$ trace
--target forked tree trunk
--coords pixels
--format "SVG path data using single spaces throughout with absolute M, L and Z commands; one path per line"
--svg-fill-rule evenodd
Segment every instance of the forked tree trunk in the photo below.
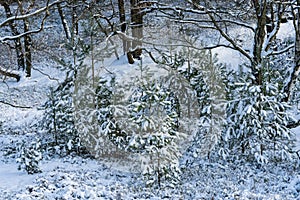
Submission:
M 26 77 L 31 77 L 32 61 L 32 56 L 31 52 L 32 42 L 31 36 L 28 34 L 24 36 L 24 42 L 25 56 L 24 54 L 25 60 L 25 66 Z M 29 20 L 26 18 L 24 18 L 23 21 L 24 33 L 29 32 Z M 19 0 L 17 1 L 20 12 L 23 15 L 27 14 L 26 13 L 23 8 L 23 6 L 22 1 Z M 32 3 L 29 7 L 29 8 L 33 6 L 33 4 Z
M 125 33 L 127 27 L 126 22 L 125 9 L 124 0 L 118 0 L 119 14 L 120 21 L 121 27 L 121 32 Z M 134 62 L 133 55 L 129 50 L 130 46 L 130 42 L 128 41 L 124 38 L 122 38 L 123 46 L 123 53 L 127 55 L 128 62 L 129 64 L 133 64 Z

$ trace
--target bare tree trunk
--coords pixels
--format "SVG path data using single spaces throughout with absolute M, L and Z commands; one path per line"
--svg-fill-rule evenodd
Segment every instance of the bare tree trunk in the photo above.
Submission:
M 24 38 L 25 57 L 26 69 L 26 77 L 31 77 L 32 61 L 31 46 L 32 48 L 32 40 L 30 35 L 26 35 Z M 24 21 L 24 32 L 28 32 L 29 30 L 29 22 L 26 18 Z
M 66 37 L 68 40 L 71 39 L 71 33 L 66 19 L 61 6 L 60 4 L 57 4 L 58 13 L 59 13 L 61 20 L 65 33 Z
M 256 80 L 255 80 L 257 85 L 262 85 L 263 80 L 262 79 L 262 65 L 261 67 L 262 60 L 262 56 L 263 46 L 265 39 L 266 34 L 265 30 L 267 22 L 267 1 L 265 0 L 262 1 L 252 0 L 253 4 L 255 8 L 257 20 L 257 26 L 255 32 L 254 40 L 253 57 L 252 69 Z
M 26 68 L 25 66 L 26 77 L 31 77 L 32 61 L 32 56 L 31 52 L 32 42 L 31 36 L 26 34 L 24 37 L 24 41 L 25 57 L 25 62 Z M 29 32 L 29 20 L 26 18 L 23 19 L 24 33 Z M 20 12 L 23 15 L 27 13 L 24 11 L 22 1 L 18 0 L 18 4 Z M 31 4 L 28 9 L 30 9 L 33 5 L 34 4 Z M 34 3 L 33 1 L 32 3 Z
M 124 0 L 118 0 L 119 11 L 119 15 L 121 28 L 121 32 L 125 33 L 127 25 L 126 24 L 125 8 L 124 4 Z M 124 38 L 122 39 L 123 45 L 123 51 L 125 55 L 128 52 L 129 48 L 128 49 L 128 44 L 126 43 L 128 43 Z
M 297 11 L 295 16 L 293 17 L 296 17 L 296 22 L 294 23 L 295 29 L 295 45 L 294 66 L 290 79 L 286 87 L 285 88 L 286 97 L 284 100 L 287 102 L 290 98 L 291 94 L 297 79 L 300 73 L 300 0 L 297 0 Z
M 132 32 L 132 36 L 137 39 L 137 40 L 132 41 L 133 55 L 134 58 L 138 58 L 139 59 L 142 53 L 142 48 L 141 50 L 142 44 L 142 42 L 138 40 L 140 39 L 143 37 L 143 14 L 139 5 L 140 0 L 130 0 L 131 6 L 131 20 Z
M 18 68 L 20 71 L 20 69 L 24 70 L 25 69 L 24 56 L 20 38 L 18 38 L 14 40 L 16 50 L 17 58 Z M 12 17 L 12 14 L 8 3 L 6 2 L 4 2 L 0 4 L 4 7 L 6 14 L 6 16 L 7 18 Z M 15 36 L 21 34 L 18 31 L 14 22 L 9 22 L 9 25 L 13 35 Z

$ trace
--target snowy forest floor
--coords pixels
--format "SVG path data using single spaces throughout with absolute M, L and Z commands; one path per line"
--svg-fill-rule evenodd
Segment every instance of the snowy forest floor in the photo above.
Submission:
M 243 161 L 226 162 L 221 160 L 200 160 L 194 164 L 183 167 L 183 171 L 181 184 L 175 187 L 149 188 L 145 187 L 142 177 L 123 162 L 95 160 L 76 156 L 45 158 L 41 163 L 42 174 L 29 175 L 24 171 L 19 171 L 16 160 L 19 147 L 23 139 L 27 141 L 36 136 L 37 123 L 43 112 L 37 108 L 45 101 L 47 88 L 58 83 L 54 81 L 49 81 L 48 77 L 42 75 L 37 71 L 33 71 L 33 77 L 29 79 L 23 79 L 17 83 L 9 80 L 5 83 L 0 82 L 0 98 L 14 105 L 32 107 L 30 108 L 17 108 L 4 104 L 0 104 L 0 199 L 127 199 L 300 199 L 300 184 L 299 163 L 294 165 L 280 164 L 269 164 L 261 166 Z M 43 69 L 53 76 L 62 77 L 58 72 L 46 71 L 50 69 Z M 300 132 L 298 127 L 295 131 Z

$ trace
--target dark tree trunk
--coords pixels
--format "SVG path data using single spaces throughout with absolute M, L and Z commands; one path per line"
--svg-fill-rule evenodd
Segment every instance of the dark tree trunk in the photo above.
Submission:
M 128 63 L 130 64 L 134 64 L 134 61 L 133 56 L 131 52 L 127 52 L 126 56 L 127 54 Z
M 24 36 L 24 42 L 25 56 L 24 54 L 25 60 L 25 66 L 26 77 L 31 77 L 32 61 L 32 56 L 31 52 L 32 42 L 31 36 L 28 34 Z M 29 24 L 29 20 L 26 18 L 24 18 L 23 21 L 24 33 L 28 32 L 30 31 Z M 20 12 L 23 15 L 27 13 L 24 11 L 22 1 L 19 0 L 17 1 Z M 31 2 L 31 3 L 28 8 L 29 11 L 31 7 L 33 7 L 34 2 Z
M 25 54 L 26 72 L 26 77 L 31 77 L 32 61 L 31 46 L 32 48 L 32 40 L 30 35 L 26 35 L 24 38 L 24 44 Z M 29 30 L 29 23 L 27 19 L 25 19 L 24 22 L 24 32 L 28 32 Z
M 132 32 L 132 36 L 137 39 L 133 41 L 132 44 L 133 53 L 132 54 L 134 58 L 138 58 L 139 59 L 142 53 L 142 48 L 141 50 L 142 44 L 143 43 L 139 40 L 143 38 L 143 14 L 139 5 L 140 0 L 130 0 L 131 6 L 131 20 Z
M 286 97 L 284 100 L 287 102 L 290 98 L 293 88 L 300 73 L 300 0 L 297 0 L 297 10 L 296 19 L 293 20 L 296 20 L 295 27 L 295 45 L 294 66 L 290 79 L 286 87 L 285 88 Z
M 63 12 L 62 8 L 60 4 L 57 4 L 58 13 L 59 13 L 61 20 L 64 30 L 66 37 L 68 40 L 71 39 L 71 35 L 69 27 L 67 23 L 67 21 Z
M 253 55 L 252 70 L 255 77 L 255 81 L 257 85 L 262 85 L 263 80 L 262 79 L 262 65 L 261 67 L 262 61 L 262 56 L 263 46 L 265 39 L 266 34 L 265 30 L 267 22 L 267 4 L 266 0 L 262 1 L 252 0 L 253 4 L 255 8 L 257 20 L 257 26 L 255 30 L 255 38 L 253 51 Z
M 119 11 L 119 15 L 121 28 L 121 32 L 125 33 L 127 27 L 126 23 L 125 8 L 124 4 L 124 0 L 118 0 Z M 124 55 L 128 52 L 129 48 L 128 46 L 128 42 L 123 38 L 122 40 L 123 44 L 123 51 Z
M 20 70 L 25 70 L 24 55 L 22 47 L 21 40 L 22 39 L 18 38 L 14 40 L 16 51 L 17 57 L 18 69 Z M 4 8 L 6 13 L 6 16 L 7 18 L 12 17 L 12 14 L 8 3 L 6 2 L 1 3 L 1 4 Z M 14 22 L 10 22 L 9 25 L 13 35 L 15 36 L 20 34 L 16 27 L 16 24 Z

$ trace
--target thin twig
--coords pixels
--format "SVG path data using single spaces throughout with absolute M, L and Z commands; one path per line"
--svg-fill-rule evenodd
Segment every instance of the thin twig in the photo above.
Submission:
M 27 106 L 15 105 L 4 101 L 0 100 L 0 103 L 11 106 L 11 107 L 18 108 L 32 109 L 34 107 Z
M 32 67 L 32 69 L 37 71 L 43 75 L 48 77 L 48 79 L 56 81 L 59 83 L 59 79 L 51 77 L 51 76 L 47 74 L 36 68 Z

